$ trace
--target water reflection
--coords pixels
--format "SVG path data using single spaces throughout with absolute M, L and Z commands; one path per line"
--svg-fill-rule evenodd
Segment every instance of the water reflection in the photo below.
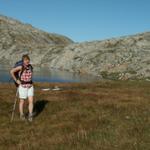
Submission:
M 90 82 L 94 81 L 99 80 L 99 78 L 94 76 L 88 75 L 81 75 L 77 73 L 72 73 L 65 71 L 53 70 L 55 69 L 51 70 L 47 68 L 34 67 L 34 76 L 33 81 L 44 82 Z M 9 70 L 12 68 L 9 66 L 0 65 L 0 82 L 8 82 L 10 78 Z

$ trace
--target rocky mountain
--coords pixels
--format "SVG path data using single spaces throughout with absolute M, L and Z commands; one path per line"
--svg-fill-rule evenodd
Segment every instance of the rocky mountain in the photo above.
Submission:
M 79 43 L 75 43 L 67 37 L 60 35 L 47 33 L 35 28 L 28 24 L 24 24 L 18 21 L 0 15 L 0 63 L 8 63 L 12 64 L 20 59 L 21 55 L 25 53 L 29 53 L 34 65 L 47 66 L 52 68 L 64 70 L 86 74 L 90 74 L 98 76 L 102 79 L 104 78 L 109 79 L 118 79 L 122 80 L 133 79 L 150 79 L 150 32 L 143 33 L 132 36 L 121 37 L 119 38 L 114 38 L 102 41 L 96 41 Z
M 0 62 L 3 63 L 7 64 L 9 63 L 13 63 L 21 57 L 24 52 L 24 54 L 27 53 L 32 54 L 32 55 L 35 59 L 34 63 L 39 64 L 40 64 L 42 58 L 50 47 L 64 47 L 69 44 L 73 43 L 74 42 L 70 39 L 64 36 L 56 34 L 51 33 L 47 33 L 41 30 L 37 29 L 33 27 L 29 24 L 24 24 L 16 20 L 0 15 Z
M 71 44 L 65 47 L 64 50 L 59 53 L 55 59 L 52 59 L 46 55 L 44 61 L 49 62 L 49 64 L 52 68 L 54 66 L 57 68 L 63 68 L 63 69 L 75 72 L 85 73 L 89 73 L 91 74 L 100 76 L 101 78 L 114 79 L 119 79 L 123 80 L 132 79 L 146 79 L 150 78 L 150 32 L 146 32 L 148 33 L 144 33 L 132 36 L 117 38 L 101 41 L 86 42 L 78 44 Z

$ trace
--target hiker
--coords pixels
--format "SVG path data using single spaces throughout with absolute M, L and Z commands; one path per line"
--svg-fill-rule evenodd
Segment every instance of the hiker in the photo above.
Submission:
M 22 58 L 22 64 L 18 66 L 13 68 L 10 72 L 12 77 L 14 80 L 16 84 L 17 86 L 18 84 L 19 100 L 20 98 L 19 105 L 20 119 L 23 120 L 25 120 L 25 117 L 23 109 L 24 105 L 26 99 L 28 99 L 28 104 L 29 102 L 28 109 L 29 109 L 28 120 L 29 121 L 31 122 L 33 119 L 33 105 L 34 89 L 32 81 L 33 69 L 33 68 L 30 63 L 30 59 L 28 55 L 23 55 Z M 20 75 L 16 76 L 16 74 L 17 73 Z

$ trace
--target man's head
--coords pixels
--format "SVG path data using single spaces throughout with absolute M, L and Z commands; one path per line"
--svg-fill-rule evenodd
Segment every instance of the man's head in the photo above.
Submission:
M 29 65 L 30 61 L 30 57 L 26 54 L 22 56 L 22 58 L 24 65 L 27 65 L 25 66 Z

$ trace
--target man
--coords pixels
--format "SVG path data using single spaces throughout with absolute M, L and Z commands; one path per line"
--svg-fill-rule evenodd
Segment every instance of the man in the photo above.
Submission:
M 34 93 L 34 89 L 32 81 L 33 69 L 30 63 L 30 59 L 28 55 L 23 55 L 22 58 L 22 65 L 18 66 L 19 67 L 14 68 L 10 71 L 11 75 L 16 83 L 18 84 L 19 98 L 20 99 L 19 106 L 20 118 L 21 120 L 25 120 L 25 117 L 23 109 L 25 100 L 28 99 L 29 104 L 28 107 L 29 110 L 28 119 L 30 122 L 33 120 L 33 101 Z M 19 77 L 18 79 L 15 75 L 16 72 L 19 72 Z

